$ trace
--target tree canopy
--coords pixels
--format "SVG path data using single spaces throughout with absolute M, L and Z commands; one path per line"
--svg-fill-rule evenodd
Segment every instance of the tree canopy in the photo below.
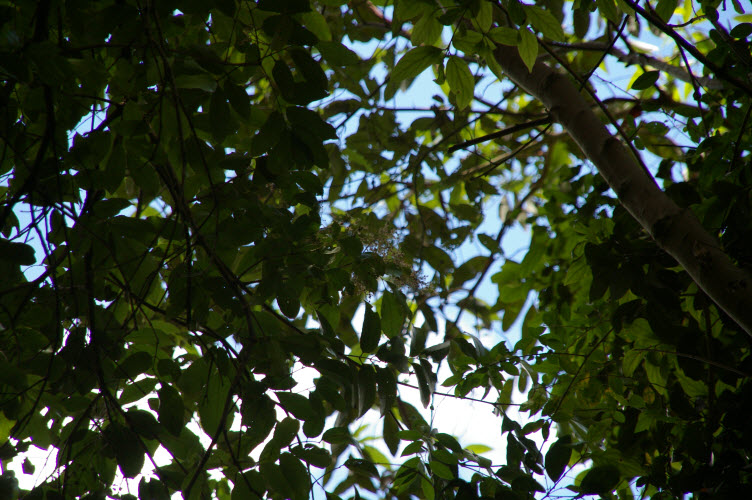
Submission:
M 0 10 L 0 498 L 186 499 L 493 498 L 731 498 L 752 483 L 752 358 L 752 119 L 752 17 L 737 0 L 536 0 L 200 0 L 10 0 Z M 499 418 L 487 434 L 503 437 L 507 449 L 485 452 L 432 425 L 433 400 L 441 394 L 484 402 Z M 504 246 L 514 228 L 527 230 L 530 246 L 518 256 Z M 23 477 L 47 467 L 48 473 L 28 482 L 8 467 L 20 464 Z M 375 436 L 358 427 L 368 418 L 379 421 Z M 300 384 L 300 371 L 313 375 L 311 384 Z

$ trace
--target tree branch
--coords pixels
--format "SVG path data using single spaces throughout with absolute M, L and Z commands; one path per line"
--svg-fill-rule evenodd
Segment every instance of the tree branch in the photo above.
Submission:
M 545 117 L 540 119 L 524 123 L 511 126 L 499 131 L 479 137 L 453 145 L 446 151 L 451 154 L 455 151 L 466 148 L 479 143 L 488 141 L 508 135 L 540 125 L 550 123 L 550 117 Z
M 678 45 L 691 54 L 694 58 L 716 74 L 739 89 L 752 96 L 752 84 L 743 81 L 730 74 L 725 66 L 718 66 L 710 60 L 697 49 L 696 46 L 689 42 L 652 12 L 647 11 L 641 7 L 633 0 L 624 0 L 626 4 L 637 12 L 652 25 L 673 39 Z
M 635 64 L 645 66 L 650 66 L 667 74 L 679 80 L 689 83 L 693 83 L 693 77 L 686 71 L 680 67 L 642 53 L 632 52 L 627 53 L 617 48 L 601 42 L 587 42 L 575 44 L 570 44 L 552 41 L 554 42 L 548 42 L 553 46 L 568 49 L 576 50 L 599 51 L 605 51 L 620 61 L 628 65 Z M 704 87 L 710 89 L 719 89 L 723 88 L 723 82 L 719 80 L 708 77 L 697 77 L 694 79 Z
M 752 277 L 737 267 L 723 251 L 717 239 L 707 233 L 691 210 L 679 208 L 646 173 L 624 144 L 611 135 L 581 95 L 570 79 L 538 61 L 530 73 L 515 48 L 502 46 L 495 50 L 496 59 L 505 73 L 512 81 L 541 102 L 550 111 L 552 118 L 563 126 L 615 192 L 622 204 L 663 249 L 677 260 L 702 290 L 744 330 L 752 337 Z

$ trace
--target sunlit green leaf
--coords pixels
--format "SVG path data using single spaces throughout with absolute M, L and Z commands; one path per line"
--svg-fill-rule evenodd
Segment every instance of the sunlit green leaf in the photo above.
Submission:
M 446 77 L 450 87 L 457 94 L 457 104 L 460 109 L 464 108 L 469 105 L 472 100 L 475 87 L 475 80 L 466 62 L 456 56 L 452 56 L 447 60 L 446 71 Z

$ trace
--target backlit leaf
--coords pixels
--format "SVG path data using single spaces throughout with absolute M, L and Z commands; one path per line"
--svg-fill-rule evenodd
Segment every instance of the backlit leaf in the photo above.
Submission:
M 648 88 L 654 85 L 657 81 L 660 76 L 660 71 L 646 71 L 637 78 L 631 85 L 631 89 L 636 90 L 643 90 Z
M 391 99 L 403 81 L 413 79 L 421 73 L 432 64 L 436 64 L 440 62 L 442 55 L 441 49 L 431 46 L 420 46 L 412 49 L 408 52 L 398 61 L 390 75 L 390 79 L 385 91 L 385 99 Z
M 378 346 L 381 335 L 381 321 L 378 313 L 372 310 L 370 306 L 366 304 L 364 314 L 364 319 L 361 331 L 360 345 L 363 352 L 367 353 L 374 352 Z
M 450 87 L 457 95 L 457 104 L 460 109 L 467 107 L 472 100 L 475 87 L 475 80 L 466 62 L 456 56 L 452 56 L 447 60 L 446 71 L 446 77 Z
M 545 456 L 545 466 L 546 472 L 552 481 L 558 481 L 569 463 L 572 452 L 571 444 L 572 440 L 570 435 L 565 435 L 552 444 Z
M 580 483 L 579 488 L 581 494 L 594 494 L 605 495 L 611 492 L 616 487 L 620 480 L 620 473 L 618 467 L 611 465 L 595 466 L 588 471 Z
M 401 334 L 405 319 L 405 315 L 399 300 L 394 292 L 387 292 L 382 295 L 381 314 L 381 323 L 383 331 L 389 338 L 391 338 Z
M 522 28 L 519 32 L 520 37 L 518 45 L 518 49 L 520 56 L 531 73 L 536 60 L 538 51 L 538 41 L 534 34 L 527 28 Z
M 532 5 L 525 5 L 524 7 L 528 20 L 532 26 L 543 34 L 544 36 L 553 40 L 564 41 L 565 36 L 560 23 L 554 16 L 552 13 L 539 7 Z
M 2 259 L 17 265 L 33 265 L 36 261 L 34 248 L 24 243 L 13 242 L 0 238 L 0 259 Z

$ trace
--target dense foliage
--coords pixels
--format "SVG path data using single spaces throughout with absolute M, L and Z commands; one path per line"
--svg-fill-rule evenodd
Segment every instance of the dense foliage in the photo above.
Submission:
M 598 495 L 607 498 L 730 498 L 752 483 L 752 398 L 750 338 L 735 314 L 750 300 L 751 281 L 739 280 L 722 306 L 670 256 L 684 245 L 662 235 L 685 233 L 684 219 L 664 218 L 647 228 L 620 201 L 628 189 L 612 190 L 572 138 L 578 130 L 509 79 L 504 55 L 568 76 L 592 114 L 640 160 L 671 200 L 704 229 L 742 277 L 752 265 L 752 63 L 750 19 L 738 1 L 543 0 L 539 1 L 425 0 L 188 0 L 19 0 L 0 4 L 0 499 L 141 498 L 295 499 L 348 497 L 517 499 Z M 428 421 L 436 388 L 460 398 L 484 399 L 500 416 L 488 435 L 504 436 L 507 452 L 479 455 Z M 396 106 L 418 75 L 435 77 L 433 105 L 416 109 Z M 505 255 L 505 237 L 514 226 L 530 231 L 525 257 Z M 687 244 L 705 272 L 713 280 L 713 262 L 703 247 Z M 355 430 L 368 416 L 380 418 L 378 439 Z M 24 476 L 45 467 L 50 471 L 30 484 L 7 467 L 22 463 Z M 644 52 L 645 37 L 663 45 L 659 52 Z M 420 402 L 403 397 L 407 386 L 418 386 Z M 298 384 L 300 370 L 315 374 L 310 385 Z

